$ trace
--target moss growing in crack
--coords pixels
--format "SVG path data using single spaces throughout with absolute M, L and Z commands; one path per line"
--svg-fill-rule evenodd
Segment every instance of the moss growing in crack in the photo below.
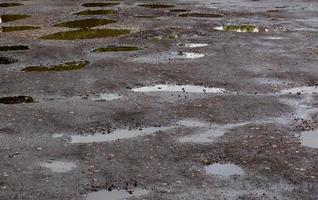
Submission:
M 155 9 L 164 8 L 171 8 L 175 7 L 174 5 L 164 4 L 150 3 L 148 4 L 141 4 L 138 6 L 149 8 Z
M 149 15 L 139 15 L 135 16 L 135 18 L 148 19 L 152 19 L 157 18 L 157 16 Z
M 8 26 L 6 27 L 0 27 L 0 32 L 7 32 L 22 31 L 31 30 L 40 29 L 40 27 L 30 26 Z
M 81 11 L 74 14 L 76 15 L 108 15 L 117 13 L 116 11 L 112 10 L 84 10 L 86 11 Z
M 109 7 L 118 5 L 121 3 L 115 2 L 99 2 L 95 3 L 85 3 L 81 5 L 84 7 Z
M 0 103 L 3 104 L 15 104 L 30 103 L 34 103 L 34 99 L 32 97 L 28 96 L 13 96 L 11 97 L 1 97 L 0 99 Z
M 85 67 L 89 64 L 89 61 L 72 61 L 74 62 L 69 62 L 62 64 L 57 65 L 48 67 L 40 66 L 33 66 L 27 67 L 21 70 L 21 71 L 28 72 L 50 72 L 67 71 L 71 71 L 83 69 Z
M 17 3 L 0 3 L 0 7 L 12 7 L 24 5 L 25 4 Z
M 223 15 L 225 14 L 215 13 L 186 13 L 178 15 L 181 17 L 195 17 L 210 18 L 217 18 L 225 16 Z
M 116 22 L 117 21 L 105 19 L 82 19 L 84 20 L 79 20 L 64 22 L 55 25 L 56 27 L 60 27 L 77 28 L 90 28 L 98 26 L 100 26 Z
M 141 48 L 132 46 L 107 46 L 109 47 L 98 48 L 93 50 L 93 52 L 100 52 L 98 53 L 105 52 L 114 52 L 129 51 L 136 51 L 141 50 Z
M 8 65 L 11 64 L 18 62 L 18 60 L 13 58 L 8 57 L 0 56 L 0 64 Z
M 189 12 L 192 10 L 184 9 L 171 9 L 170 12 L 177 12 L 175 13 L 182 12 Z
M 30 15 L 21 15 L 13 14 L 9 14 L 7 15 L 1 15 L 0 18 L 0 22 L 1 20 L 3 24 L 4 23 L 18 20 L 26 18 L 31 17 Z
M 23 50 L 27 50 L 30 48 L 27 46 L 21 45 L 17 45 L 15 46 L 0 46 L 0 51 L 14 51 Z
M 129 34 L 131 30 L 123 29 L 84 29 L 82 30 L 68 31 L 64 32 L 60 32 L 53 34 L 41 37 L 41 39 L 56 40 L 73 40 L 90 39 L 101 38 L 112 37 L 116 37 Z

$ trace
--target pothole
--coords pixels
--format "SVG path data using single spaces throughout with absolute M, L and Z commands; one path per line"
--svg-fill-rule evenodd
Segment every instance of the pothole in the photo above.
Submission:
M 314 148 L 318 148 L 318 131 L 316 130 L 312 130 L 314 131 L 306 131 L 301 133 L 300 136 L 300 140 L 302 145 L 307 147 Z
M 92 29 L 86 30 L 88 29 L 81 29 L 83 30 L 68 31 L 55 33 L 53 34 L 41 37 L 41 39 L 54 40 L 75 40 L 92 39 L 99 38 L 116 37 L 126 35 L 130 33 L 130 30 L 122 29 Z
M 40 29 L 40 27 L 30 26 L 3 26 L 5 27 L 0 27 L 0 32 L 11 32 L 20 31 L 33 30 Z
M 93 52 L 114 52 L 129 51 L 136 51 L 141 50 L 141 48 L 133 46 L 107 46 L 109 47 L 105 47 L 94 49 Z
M 12 7 L 25 5 L 21 3 L 0 3 L 0 7 Z
M 132 89 L 132 91 L 137 92 L 182 92 L 187 93 L 185 92 L 192 93 L 224 93 L 226 89 L 213 87 L 211 88 L 202 86 L 192 85 L 172 85 L 158 84 L 160 85 L 149 86 L 137 88 Z
M 65 173 L 71 171 L 75 168 L 76 168 L 76 164 L 75 164 L 72 162 L 56 161 L 51 161 L 49 162 L 40 164 L 42 165 L 40 166 L 50 169 L 52 172 L 57 173 Z
M 98 2 L 96 3 L 85 3 L 81 5 L 84 7 L 110 7 L 115 6 L 121 4 L 117 2 Z
M 89 61 L 72 61 L 74 62 L 69 62 L 62 64 L 52 66 L 48 67 L 42 66 L 33 66 L 27 67 L 21 70 L 21 71 L 28 72 L 51 72 L 64 71 L 68 71 L 79 70 L 85 67 L 89 64 Z
M 55 25 L 55 27 L 60 27 L 77 28 L 89 28 L 106 25 L 112 23 L 116 22 L 115 20 L 101 19 L 96 19 L 90 18 L 92 19 L 75 20 L 73 21 L 63 22 Z
M 124 190 L 115 190 L 117 189 L 109 191 L 110 190 L 103 190 L 95 192 L 89 193 L 86 198 L 86 200 L 121 200 L 129 198 L 129 199 L 134 197 L 137 198 L 148 194 L 149 192 L 148 190 L 140 189 L 128 190 L 130 191 Z
M 225 31 L 235 32 L 250 33 L 268 32 L 270 30 L 267 28 L 263 27 L 259 27 L 252 25 L 228 25 L 226 26 L 219 26 L 214 28 L 214 30 Z
M 194 13 L 187 13 L 181 14 L 178 16 L 183 17 L 191 17 L 206 18 L 219 18 L 224 16 L 224 14 L 218 13 L 196 13 L 192 12 Z
M 0 64 L 7 65 L 12 64 L 18 62 L 18 60 L 13 58 L 8 57 L 0 56 Z
M 18 45 L 14 46 L 0 46 L 0 51 L 13 51 L 26 50 L 31 49 L 27 46 L 23 45 Z
M 83 10 L 85 11 L 81 11 L 74 14 L 77 15 L 109 15 L 114 14 L 117 12 L 113 10 Z
M 32 97 L 28 96 L 13 96 L 9 97 L 0 97 L 0 103 L 3 104 L 15 104 L 30 103 L 34 103 L 34 99 Z
M 223 164 L 219 163 L 215 163 L 207 166 L 205 166 L 205 169 L 207 173 L 208 174 L 220 176 L 228 178 L 228 177 L 236 175 L 237 176 L 243 176 L 244 174 L 244 170 L 240 167 L 237 165 L 230 163 Z
M 155 9 L 166 8 L 171 8 L 175 7 L 174 5 L 164 4 L 150 3 L 148 4 L 141 4 L 138 6 L 149 8 Z
M 6 15 L 1 15 L 0 18 L 0 24 L 3 23 L 14 21 L 26 18 L 31 17 L 30 15 L 21 15 L 10 14 Z
M 126 129 L 119 129 L 109 133 L 105 132 L 100 133 L 96 133 L 92 135 L 77 135 L 71 136 L 71 143 L 92 143 L 109 142 L 118 140 L 123 139 L 128 139 L 155 133 L 162 131 L 166 131 L 175 127 L 146 127 L 148 128 L 130 129 L 132 130 Z

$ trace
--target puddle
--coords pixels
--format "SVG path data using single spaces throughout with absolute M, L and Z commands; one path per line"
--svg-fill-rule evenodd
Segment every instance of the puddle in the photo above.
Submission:
M 28 72 L 49 72 L 66 71 L 79 70 L 83 68 L 89 64 L 89 61 L 73 61 L 75 62 L 70 62 L 53 66 L 48 67 L 40 66 L 33 66 L 27 67 L 21 70 L 21 71 Z
M 93 52 L 114 52 L 129 51 L 136 51 L 141 50 L 141 48 L 132 46 L 107 46 L 109 47 L 98 48 L 93 50 Z
M 26 18 L 31 17 L 30 15 L 1 15 L 0 18 L 0 24 L 3 23 L 14 21 Z
M 77 28 L 90 28 L 98 26 L 101 26 L 116 22 L 117 21 L 105 19 L 82 19 L 84 20 L 79 20 L 64 22 L 60 23 L 55 25 L 55 27 L 60 27 Z
M 315 131 L 310 131 L 302 132 L 300 135 L 301 144 L 304 146 L 314 148 L 318 148 L 318 130 L 313 130 Z
M 0 32 L 9 32 L 20 31 L 31 30 L 40 29 L 40 27 L 30 26 L 9 26 L 7 27 L 0 27 Z
M 89 100 L 98 101 L 110 101 L 120 99 L 123 97 L 115 93 L 102 93 L 96 96 L 92 96 L 88 97 Z
M 147 190 L 140 189 L 136 189 L 131 191 L 121 190 L 113 190 L 111 191 L 107 190 L 103 190 L 95 192 L 89 193 L 86 198 L 86 200 L 121 200 L 134 197 L 137 198 L 144 195 L 148 194 L 150 192 Z
M 211 125 L 211 124 L 206 122 L 194 119 L 183 119 L 185 120 L 181 120 L 178 122 L 176 123 L 180 126 L 191 127 L 210 127 Z
M 178 44 L 178 46 L 188 48 L 196 48 L 208 46 L 208 44 L 202 43 L 187 43 L 183 44 Z
M 130 33 L 130 30 L 122 29 L 97 29 L 93 30 L 91 29 L 87 30 L 85 29 L 83 30 L 78 30 L 72 31 L 60 32 L 41 37 L 41 39 L 56 40 L 72 40 L 91 39 L 97 38 L 116 37 L 126 35 Z
M 117 2 L 99 2 L 97 3 L 85 3 L 81 5 L 84 7 L 110 7 L 115 6 L 121 4 Z
M 175 127 L 147 127 L 149 128 L 135 129 L 130 130 L 124 129 L 120 129 L 112 131 L 114 132 L 108 133 L 96 133 L 93 135 L 77 135 L 71 136 L 71 143 L 92 143 L 109 142 L 122 139 L 128 139 L 155 133 L 160 131 L 164 131 Z
M 170 12 L 189 12 L 192 10 L 184 9 L 171 9 Z
M 298 87 L 282 90 L 281 91 L 282 94 L 296 94 L 300 95 L 303 94 L 305 95 L 318 94 L 318 87 L 316 86 L 302 86 Z
M 215 27 L 214 30 L 224 31 L 239 32 L 245 33 L 248 32 L 253 33 L 266 32 L 270 31 L 267 28 L 254 26 L 252 25 L 231 25 L 227 26 L 223 26 Z
M 179 92 L 198 93 L 224 93 L 225 91 L 225 89 L 219 88 L 210 88 L 202 86 L 188 85 L 170 85 L 158 84 L 160 85 L 149 86 L 138 88 L 132 89 L 132 91 L 137 92 Z
M 205 56 L 205 55 L 200 53 L 184 52 L 178 52 L 177 56 L 175 57 L 177 58 L 181 58 L 194 59 L 201 58 Z
M 219 18 L 224 16 L 224 14 L 216 13 L 183 13 L 185 14 L 180 14 L 179 17 L 194 17 L 209 18 Z
M 30 103 L 34 103 L 34 99 L 32 97 L 28 96 L 13 96 L 11 97 L 1 97 L 0 99 L 0 103 L 3 104 L 15 104 Z
M 49 169 L 53 172 L 56 173 L 65 173 L 70 171 L 74 169 L 75 167 L 76 169 L 76 165 L 74 163 L 70 162 L 56 161 L 51 161 L 53 162 L 42 163 L 41 166 Z
M 185 59 L 196 59 L 200 58 L 205 57 L 205 54 L 188 52 L 183 52 L 179 51 L 181 52 L 165 52 L 143 56 L 138 57 L 133 59 L 133 61 L 137 62 L 146 63 L 166 63 L 176 59 L 182 60 Z
M 8 65 L 11 64 L 18 62 L 18 60 L 13 58 L 0 56 L 0 64 Z
M 17 45 L 15 46 L 0 46 L 0 51 L 15 51 L 22 50 L 26 50 L 31 49 L 27 46 L 21 45 Z
M 25 4 L 17 3 L 0 3 L 0 7 L 10 7 L 21 6 Z
M 206 166 L 205 169 L 208 174 L 216 175 L 225 177 L 229 177 L 234 175 L 238 175 L 240 176 L 244 175 L 244 172 L 242 168 L 237 165 L 229 163 L 225 164 L 215 163 L 214 164 Z
M 60 138 L 64 137 L 64 134 L 56 133 L 57 134 L 53 134 L 52 137 L 54 139 Z
M 114 14 L 117 12 L 113 10 L 84 10 L 86 11 L 81 11 L 74 14 L 77 15 L 107 15 Z
M 148 3 L 150 4 L 141 4 L 138 6 L 149 8 L 155 9 L 160 8 L 170 8 L 175 7 L 174 5 L 164 4 Z

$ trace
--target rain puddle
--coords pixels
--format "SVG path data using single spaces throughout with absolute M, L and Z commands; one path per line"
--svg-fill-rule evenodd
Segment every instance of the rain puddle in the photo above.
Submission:
M 64 32 L 60 32 L 41 37 L 41 39 L 56 40 L 72 40 L 91 39 L 97 38 L 116 37 L 126 35 L 130 33 L 130 30 L 122 29 L 97 29 L 91 30 L 93 29 L 86 30 L 88 29 L 84 29 L 82 30 L 68 31 Z
M 318 131 L 316 130 L 312 131 L 310 131 L 302 132 L 300 135 L 300 140 L 302 145 L 308 147 L 314 148 L 318 148 Z
M 136 51 L 141 50 L 141 48 L 133 46 L 107 46 L 109 47 L 98 48 L 93 50 L 93 52 L 114 52 L 129 51 Z
M 31 49 L 27 46 L 21 45 L 17 45 L 15 46 L 0 46 L 0 51 L 15 51 L 22 50 L 26 50 Z
M 89 61 L 73 61 L 75 62 L 70 62 L 53 66 L 48 67 L 40 66 L 33 66 L 27 67 L 21 70 L 21 71 L 28 72 L 51 72 L 62 71 L 66 71 L 79 70 L 83 68 L 89 64 Z
M 0 64 L 2 64 L 7 65 L 12 64 L 16 62 L 18 62 L 18 60 L 13 58 L 0 56 Z
M 129 130 L 125 129 L 119 129 L 114 131 L 110 133 L 96 133 L 93 135 L 77 135 L 71 136 L 71 143 L 92 143 L 109 142 L 118 140 L 123 139 L 128 139 L 155 133 L 161 131 L 169 130 L 170 129 L 175 128 L 173 127 L 149 127 L 147 128 L 133 129 Z
M 71 162 L 55 161 L 51 161 L 53 162 L 42 163 L 41 166 L 49 169 L 53 172 L 56 173 L 65 173 L 70 171 L 74 169 L 75 167 L 76 169 L 76 164 L 75 164 Z
M 117 21 L 105 19 L 95 19 L 91 18 L 93 19 L 74 20 L 74 21 L 63 22 L 55 25 L 55 27 L 60 27 L 77 28 L 90 28 L 98 26 L 101 26 L 116 22 Z
M 305 95 L 318 94 L 318 87 L 316 86 L 302 86 L 298 87 L 282 90 L 281 91 L 282 94 L 296 94 L 300 95 L 303 94 Z
M 181 12 L 189 12 L 192 10 L 184 9 L 171 9 L 170 12 L 178 12 L 176 13 Z
M 13 96 L 11 97 L 1 97 L 0 99 L 0 103 L 3 104 L 15 104 L 30 103 L 34 103 L 34 99 L 32 97 L 28 96 Z
M 175 7 L 174 5 L 162 4 L 148 3 L 150 4 L 141 4 L 138 6 L 149 8 L 155 9 L 160 8 L 170 8 Z
M 237 165 L 229 163 L 225 164 L 216 163 L 209 165 L 205 167 L 206 172 L 209 174 L 216 175 L 220 176 L 227 177 L 227 178 L 231 176 L 236 175 L 240 176 L 244 175 L 244 172 L 242 168 Z
M 181 17 L 193 17 L 208 18 L 219 18 L 224 16 L 224 14 L 216 13 L 186 13 L 178 15 Z
M 107 15 L 114 14 L 117 12 L 113 10 L 83 10 L 85 11 L 81 11 L 74 14 L 77 15 Z
M 178 44 L 179 47 L 192 48 L 196 48 L 208 46 L 208 44 L 204 43 L 187 43 L 183 44 Z
M 54 139 L 60 138 L 64 137 L 64 134 L 56 133 L 57 134 L 53 134 L 52 137 Z
M 110 101 L 120 99 L 123 97 L 115 93 L 102 93 L 96 96 L 90 96 L 89 95 L 88 100 L 99 101 Z
M 99 2 L 97 3 L 85 3 L 81 5 L 84 7 L 110 7 L 115 6 L 121 4 L 117 2 Z
M 225 31 L 235 32 L 250 33 L 251 33 L 268 32 L 269 30 L 267 28 L 254 26 L 252 25 L 230 25 L 226 26 L 223 26 L 215 27 L 214 30 Z
M 9 14 L 11 15 L 1 15 L 0 18 L 0 24 L 3 23 L 14 21 L 30 17 L 30 15 L 13 15 Z
M 40 29 L 40 27 L 30 26 L 9 26 L 7 27 L 0 27 L 0 32 L 9 32 L 20 31 L 31 30 Z
M 176 123 L 180 126 L 191 127 L 210 127 L 211 125 L 210 123 L 194 119 L 183 119 L 185 120 L 181 120 L 178 122 Z
M 0 7 L 12 7 L 24 5 L 25 4 L 17 3 L 0 3 Z
M 103 190 L 95 192 L 89 193 L 86 198 L 86 200 L 121 200 L 134 197 L 137 198 L 144 195 L 148 194 L 150 192 L 147 190 L 140 189 L 136 189 L 131 191 L 121 190 L 113 190 L 111 191 L 107 190 Z
M 181 59 L 179 60 L 188 59 L 196 59 L 200 58 L 205 57 L 205 54 L 199 53 L 185 52 L 181 52 L 166 52 L 154 54 L 138 57 L 133 59 L 133 61 L 144 63 L 164 63 L 172 61 L 170 60 Z
M 132 89 L 132 91 L 137 92 L 179 92 L 198 93 L 224 93 L 225 91 L 225 89 L 219 88 L 210 88 L 202 86 L 188 85 L 170 85 L 158 84 L 160 85 L 149 86 L 138 88 Z

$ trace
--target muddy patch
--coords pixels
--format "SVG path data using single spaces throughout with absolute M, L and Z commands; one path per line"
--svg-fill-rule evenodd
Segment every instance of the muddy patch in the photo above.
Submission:
M 0 46 L 0 51 L 15 51 L 26 50 L 31 49 L 27 46 L 23 45 L 18 45 L 14 46 Z
M 30 26 L 7 26 L 5 27 L 0 27 L 0 32 L 9 32 L 22 31 L 33 30 L 40 29 L 40 27 Z
M 93 19 L 74 20 L 74 21 L 63 22 L 55 25 L 55 27 L 60 27 L 77 28 L 89 28 L 106 25 L 112 23 L 116 22 L 115 20 L 101 19 L 95 19 L 91 18 Z
M 0 3 L 0 7 L 12 7 L 25 5 L 21 3 Z
M 164 4 L 148 3 L 150 4 L 141 4 L 138 6 L 143 7 L 155 9 L 166 8 L 171 8 L 175 7 L 174 5 Z
M 103 190 L 95 192 L 89 193 L 86 198 L 86 200 L 121 200 L 126 199 L 137 198 L 147 194 L 150 192 L 147 190 L 141 189 L 137 189 L 129 191 L 123 190 L 115 190 L 117 189 L 109 191 L 110 190 Z
M 3 23 L 14 21 L 26 18 L 31 17 L 30 15 L 15 15 L 11 14 L 13 15 L 9 14 L 11 15 L 1 15 L 0 18 L 0 24 Z
M 242 168 L 237 165 L 229 163 L 224 164 L 218 163 L 213 163 L 215 164 L 207 165 L 205 168 L 207 174 L 215 175 L 228 178 L 229 177 L 236 175 L 237 176 L 243 176 L 244 174 L 244 172 Z
M 117 13 L 116 11 L 112 10 L 86 10 L 82 11 L 75 13 L 75 15 L 109 15 Z
M 132 89 L 132 91 L 137 92 L 175 92 L 194 93 L 224 93 L 225 91 L 225 89 L 221 88 L 211 88 L 202 86 L 190 85 L 170 85 L 158 84 L 160 85 L 149 86 L 137 88 Z
M 314 130 L 312 131 L 305 131 L 300 134 L 300 140 L 302 145 L 307 147 L 314 148 L 318 149 L 318 130 Z
M 181 17 L 189 17 L 204 18 L 220 18 L 224 16 L 224 14 L 218 13 L 186 13 L 178 15 Z
M 52 40 L 74 40 L 93 39 L 102 38 L 113 37 L 117 37 L 129 34 L 130 32 L 130 30 L 124 29 L 93 29 L 95 30 L 89 29 L 90 30 L 85 29 L 84 30 L 80 30 L 70 31 L 60 32 L 53 34 L 41 37 L 41 39 Z
M 33 66 L 27 67 L 21 70 L 21 71 L 28 72 L 51 72 L 66 71 L 70 71 L 83 69 L 85 67 L 89 64 L 89 61 L 76 61 L 72 62 L 69 62 L 62 64 L 57 65 L 48 67 L 40 66 Z
M 96 3 L 85 3 L 81 5 L 84 7 L 110 7 L 119 5 L 121 3 L 115 2 L 100 2 Z
M 11 97 L 1 97 L 0 99 L 0 103 L 3 104 L 15 104 L 30 103 L 34 103 L 34 99 L 32 97 L 28 96 L 13 96 Z
M 105 52 L 115 52 L 130 51 L 136 51 L 141 50 L 141 48 L 133 46 L 107 46 L 109 47 L 105 47 L 94 49 L 93 52 L 100 52 L 98 53 Z
M 75 168 L 76 168 L 76 164 L 72 163 L 73 162 L 56 161 L 49 161 L 51 162 L 43 163 L 42 162 L 41 166 L 49 169 L 54 173 L 65 173 L 71 171 Z
M 7 65 L 12 64 L 18 62 L 18 60 L 13 58 L 8 57 L 0 56 L 0 64 Z
M 270 30 L 267 28 L 263 27 L 259 27 L 252 25 L 229 25 L 227 26 L 219 26 L 214 28 L 214 30 L 223 31 L 235 32 L 250 33 L 268 32 Z

